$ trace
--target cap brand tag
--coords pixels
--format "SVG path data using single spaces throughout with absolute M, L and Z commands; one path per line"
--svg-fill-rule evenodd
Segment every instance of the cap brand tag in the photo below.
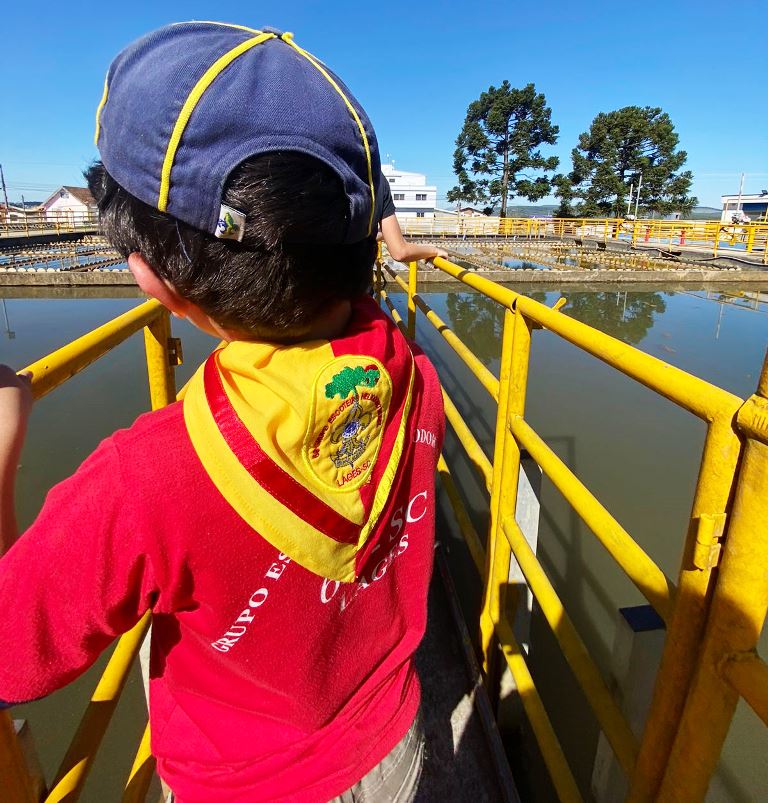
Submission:
M 241 212 L 229 206 L 222 204 L 220 210 L 215 233 L 216 237 L 222 239 L 233 239 L 239 242 L 243 239 L 246 216 Z

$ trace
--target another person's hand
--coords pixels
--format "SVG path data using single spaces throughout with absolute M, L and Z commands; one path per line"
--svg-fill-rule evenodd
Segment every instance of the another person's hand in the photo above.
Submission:
M 437 252 L 436 257 L 440 257 L 445 259 L 449 259 L 449 255 L 446 250 L 441 248 L 436 248 Z
M 6 451 L 19 445 L 24 436 L 33 401 L 31 386 L 31 376 L 27 374 L 17 375 L 13 369 L 6 365 L 0 365 L 0 451 Z

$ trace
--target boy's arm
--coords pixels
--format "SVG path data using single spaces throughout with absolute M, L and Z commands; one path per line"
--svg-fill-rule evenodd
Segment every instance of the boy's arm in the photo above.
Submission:
M 0 556 L 6 552 L 15 541 L 18 535 L 15 512 L 15 479 L 32 401 L 30 378 L 26 375 L 19 376 L 8 366 L 0 364 Z
M 140 490 L 128 487 L 122 476 L 121 461 L 112 439 L 105 440 L 74 474 L 51 490 L 36 521 L 0 560 L 0 700 L 10 704 L 36 699 L 62 687 L 87 669 L 115 637 L 127 631 L 158 601 L 157 564 L 139 502 L 134 498 Z M 12 407 L 5 395 L 5 413 Z M 15 452 L 6 446 L 6 454 Z

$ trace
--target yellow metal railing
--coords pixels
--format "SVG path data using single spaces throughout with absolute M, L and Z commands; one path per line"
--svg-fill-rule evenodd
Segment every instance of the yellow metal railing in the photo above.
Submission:
M 636 246 L 671 248 L 684 247 L 698 249 L 716 255 L 724 250 L 733 254 L 758 252 L 766 262 L 766 244 L 768 240 L 768 222 L 755 222 L 747 224 L 729 224 L 718 221 L 690 221 L 645 219 L 631 220 L 620 218 L 503 218 L 487 216 L 441 216 L 438 212 L 433 219 L 401 217 L 399 221 L 404 234 L 411 236 L 484 237 L 513 237 L 522 239 L 565 238 L 598 240 L 602 242 L 624 240 Z
M 0 239 L 4 236 L 31 236 L 43 233 L 91 232 L 99 228 L 99 219 L 98 212 L 94 210 L 81 211 L 37 212 L 19 213 L 13 212 L 9 215 L 0 210 Z
M 144 330 L 149 386 L 152 410 L 162 407 L 176 400 L 174 368 L 180 361 L 180 344 L 171 335 L 168 311 L 156 301 L 148 301 L 26 367 L 32 374 L 33 396 L 38 399 L 50 392 L 135 333 Z M 76 801 L 81 792 L 141 644 L 149 626 L 149 613 L 134 628 L 120 638 L 99 681 L 44 801 Z M 0 800 L 12 803 L 30 803 L 38 800 L 7 711 L 0 711 Z M 147 729 L 141 742 L 125 788 L 123 801 L 138 801 L 144 799 L 154 771 L 154 762 L 149 751 L 149 733 Z
M 768 668 L 755 651 L 768 606 L 768 523 L 768 356 L 756 394 L 747 401 L 558 312 L 560 303 L 552 309 L 438 257 L 433 261 L 436 267 L 505 307 L 499 380 L 495 379 L 419 295 L 416 288 L 417 264 L 408 265 L 408 281 L 379 261 L 377 286 L 381 297 L 405 333 L 415 333 L 416 309 L 420 310 L 498 403 L 493 460 L 489 461 L 446 393 L 446 414 L 473 467 L 490 492 L 490 525 L 486 549 L 474 528 L 445 460 L 441 457 L 438 472 L 471 555 L 485 582 L 479 623 L 479 647 L 488 684 L 493 689 L 499 645 L 511 673 L 559 797 L 566 802 L 582 798 L 513 632 L 512 623 L 516 600 L 507 588 L 511 559 L 518 564 L 627 778 L 630 801 L 703 800 L 740 695 L 768 725 Z M 673 583 L 525 420 L 525 398 L 532 332 L 539 327 L 548 330 L 702 419 L 708 428 L 677 584 Z M 667 633 L 664 653 L 642 739 L 636 739 L 536 557 L 515 521 L 521 450 L 529 454 L 666 623 Z M 404 325 L 385 289 L 384 270 L 407 295 L 408 321 Z

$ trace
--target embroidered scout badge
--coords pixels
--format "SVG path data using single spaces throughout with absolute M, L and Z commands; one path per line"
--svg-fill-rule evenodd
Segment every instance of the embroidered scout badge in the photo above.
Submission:
M 381 363 L 368 356 L 345 355 L 334 359 L 320 370 L 314 380 L 307 431 L 303 445 L 303 457 L 313 476 L 324 486 L 339 491 L 355 490 L 368 481 L 380 449 L 387 414 L 392 396 L 392 383 L 388 373 Z

